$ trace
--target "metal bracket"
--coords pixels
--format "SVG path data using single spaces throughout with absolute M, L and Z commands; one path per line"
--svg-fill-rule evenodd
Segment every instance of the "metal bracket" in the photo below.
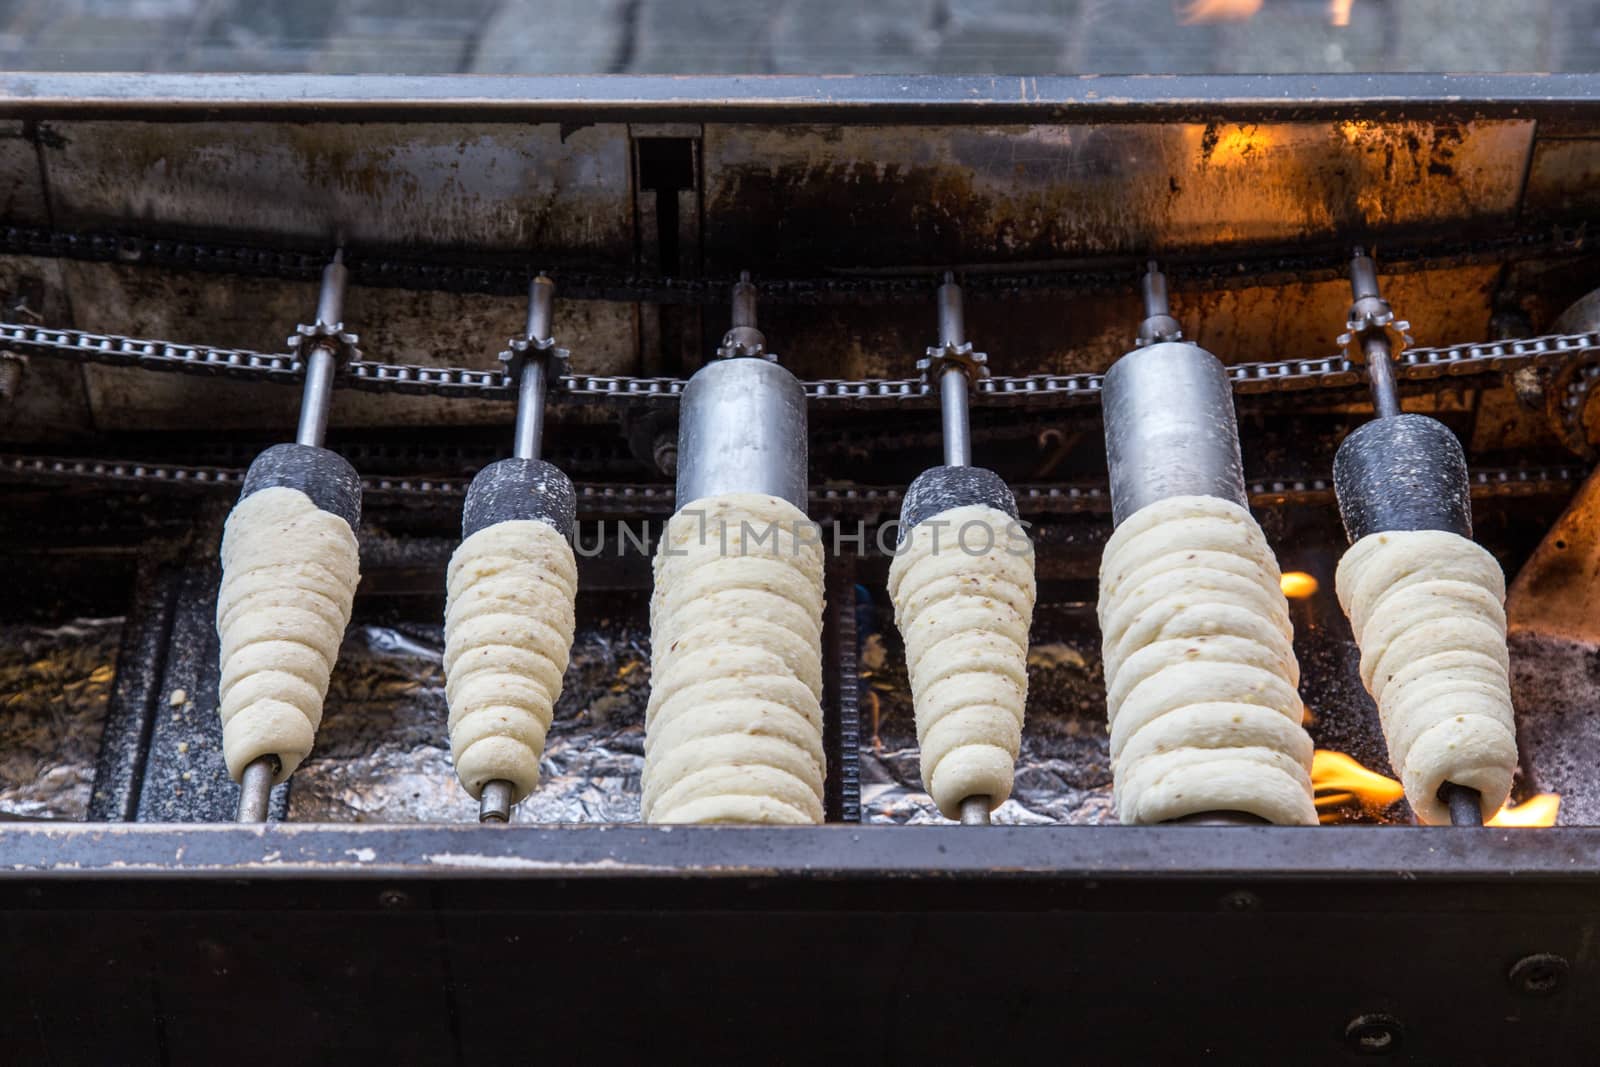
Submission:
M 959 369 L 967 379 L 970 388 L 975 388 L 977 380 L 991 376 L 986 353 L 975 351 L 971 341 L 958 344 L 949 343 L 927 347 L 925 356 L 917 361 L 915 365 L 917 370 L 931 388 L 937 389 L 946 370 Z
M 1413 342 L 1408 321 L 1396 319 L 1387 302 L 1379 298 L 1364 298 L 1353 305 L 1345 331 L 1336 340 L 1351 363 L 1358 366 L 1366 365 L 1366 357 L 1363 348 L 1363 341 L 1376 331 L 1388 339 L 1391 358 L 1395 357 Z M 1378 304 L 1381 309 L 1362 310 L 1364 304 Z
M 303 359 L 313 348 L 322 347 L 334 354 L 336 364 L 341 370 L 352 362 L 360 360 L 359 338 L 357 334 L 345 331 L 343 324 L 318 322 L 309 324 L 298 324 L 287 342 L 290 351 Z
M 1409 332 L 1409 322 L 1396 319 L 1389 302 L 1380 295 L 1375 264 L 1364 248 L 1356 247 L 1351 266 L 1353 302 L 1349 310 L 1345 332 L 1338 337 L 1338 343 L 1352 364 L 1359 366 L 1366 365 L 1364 343 L 1376 333 L 1388 339 L 1388 353 L 1392 359 L 1413 342 Z
M 550 393 L 561 389 L 568 371 L 570 360 L 570 350 L 557 346 L 553 336 L 541 339 L 530 337 L 512 337 L 508 342 L 508 348 L 498 354 L 497 358 L 502 365 L 503 382 L 509 387 L 514 387 L 520 379 L 522 367 L 530 356 L 548 359 L 545 387 Z
M 764 335 L 758 328 L 747 326 L 735 326 L 725 334 L 720 345 L 716 350 L 716 356 L 723 359 L 732 358 L 760 358 L 772 362 L 777 362 L 778 356 L 766 348 L 766 340 Z

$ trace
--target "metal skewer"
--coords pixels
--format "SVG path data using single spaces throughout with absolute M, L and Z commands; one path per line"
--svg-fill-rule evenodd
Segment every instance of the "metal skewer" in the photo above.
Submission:
M 1452 825 L 1480 827 L 1484 825 L 1481 804 L 1481 793 L 1475 789 L 1447 782 L 1440 788 L 1440 798 L 1444 800 L 1449 809 Z
M 1350 271 L 1352 300 L 1346 333 L 1340 339 L 1352 361 L 1364 364 L 1376 418 L 1347 439 L 1352 463 L 1359 453 L 1358 434 L 1385 434 L 1384 423 L 1390 430 L 1401 426 L 1402 414 L 1394 368 L 1396 345 L 1409 343 L 1407 322 L 1397 321 L 1388 302 L 1381 296 L 1374 259 L 1360 245 L 1353 249 Z M 1427 437 L 1393 436 L 1374 446 L 1374 451 L 1389 451 L 1400 445 L 1413 460 L 1436 470 L 1449 469 L 1451 454 L 1461 451 L 1441 426 L 1434 434 L 1449 447 L 1427 447 Z M 1449 808 L 1452 826 L 1483 826 L 1480 791 L 1446 781 L 1438 793 Z M 1380 528 L 1442 528 L 1470 537 L 1470 515 L 1463 488 L 1453 495 L 1462 498 L 1455 514 L 1444 515 L 1419 526 L 1416 514 L 1398 524 L 1376 519 L 1371 524 Z M 1366 528 L 1359 516 L 1377 507 L 1373 501 L 1345 501 L 1358 495 L 1340 487 L 1340 500 L 1352 541 Z M 1375 478 L 1368 495 L 1380 495 L 1387 479 Z M 1339 468 L 1344 460 L 1336 459 L 1336 484 L 1340 484 Z M 1407 432 L 1421 435 L 1422 429 L 1413 425 Z M 1358 516 L 1354 528 L 1351 524 L 1352 515 Z M 1462 479 L 1447 479 L 1453 485 Z M 1417 415 L 1404 417 L 1415 422 Z M 1358 488 L 1354 478 L 1350 488 Z
M 295 439 L 296 444 L 318 448 L 323 446 L 329 419 L 335 378 L 339 361 L 337 332 L 342 329 L 344 296 L 348 278 L 341 247 L 323 271 L 315 326 L 327 328 L 323 333 L 310 335 L 314 338 L 306 355 L 306 373 Z M 282 765 L 278 755 L 262 755 L 248 764 L 241 777 L 241 790 L 236 819 L 240 822 L 263 822 L 268 819 L 271 789 Z
M 950 361 L 940 375 L 941 406 L 944 458 L 945 466 L 962 467 L 971 466 L 972 456 L 968 394 L 970 384 L 966 370 L 958 362 Z M 947 272 L 938 291 L 939 317 L 939 344 L 948 350 L 958 349 L 965 344 L 964 313 L 961 289 L 955 282 L 953 273 Z
M 527 460 L 540 460 L 550 357 L 553 347 L 552 330 L 555 284 L 542 272 L 530 282 L 526 337 L 530 342 L 514 369 L 517 376 L 518 399 L 514 435 L 513 458 Z M 515 789 L 513 782 L 496 779 L 485 784 L 480 794 L 480 823 L 509 823 Z
M 944 462 L 947 467 L 969 467 L 973 461 L 968 396 L 970 385 L 967 369 L 961 362 L 949 360 L 939 376 Z M 938 292 L 939 346 L 948 352 L 958 351 L 966 344 L 962 292 L 951 271 L 946 273 Z M 975 795 L 963 799 L 960 806 L 960 824 L 965 825 L 991 825 L 990 799 L 989 795 Z
M 1407 326 L 1403 323 L 1395 324 L 1388 303 L 1380 297 L 1374 260 L 1360 246 L 1354 249 L 1351 267 L 1351 282 L 1353 301 L 1350 316 L 1351 326 L 1360 345 L 1360 354 L 1365 364 L 1376 416 L 1380 418 L 1393 418 L 1401 413 L 1393 364 L 1393 345 L 1388 329 L 1391 325 L 1402 332 Z
M 268 821 L 270 793 L 281 764 L 277 757 L 269 755 L 256 758 L 245 767 L 240 783 L 241 791 L 236 821 L 255 823 Z

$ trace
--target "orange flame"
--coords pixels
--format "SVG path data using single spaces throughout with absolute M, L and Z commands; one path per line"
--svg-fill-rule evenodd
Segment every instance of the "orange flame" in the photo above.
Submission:
M 1342 821 L 1341 811 L 1353 802 L 1369 813 L 1378 814 L 1404 796 L 1404 790 L 1398 782 L 1368 769 L 1344 753 L 1318 749 L 1314 754 L 1311 774 L 1319 820 L 1325 823 Z
M 1263 4 L 1263 0 L 1192 0 L 1182 11 L 1180 22 L 1185 25 L 1223 21 L 1246 21 L 1258 13 Z
M 1541 793 L 1514 807 L 1509 805 L 1503 807 L 1486 825 L 1496 827 L 1539 827 L 1556 825 L 1562 799 L 1559 794 Z
M 1365 767 L 1344 753 L 1319 749 L 1314 752 L 1311 776 L 1320 820 L 1324 824 L 1343 821 L 1345 810 L 1353 803 L 1368 813 L 1377 815 L 1404 796 L 1404 790 L 1400 783 Z M 1506 805 L 1485 824 L 1494 827 L 1538 827 L 1555 825 L 1562 800 L 1559 794 L 1541 793 L 1516 806 Z
M 1319 581 L 1312 575 L 1302 571 L 1289 571 L 1282 574 L 1280 580 L 1280 586 L 1284 596 L 1290 599 L 1304 599 L 1315 595 L 1319 588 Z
M 1351 9 L 1353 5 L 1353 0 L 1330 0 L 1329 7 L 1329 13 L 1330 25 L 1337 27 L 1348 27 L 1350 22 Z

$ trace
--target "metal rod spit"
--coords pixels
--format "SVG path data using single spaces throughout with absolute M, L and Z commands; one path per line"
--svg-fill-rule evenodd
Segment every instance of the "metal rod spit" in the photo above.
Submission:
M 960 821 L 962 825 L 991 825 L 990 799 L 989 795 L 976 795 L 964 799 L 961 804 Z
M 513 805 L 514 787 L 511 782 L 497 779 L 486 783 L 480 795 L 480 823 L 505 823 L 509 821 L 511 809 Z
M 945 466 L 963 467 L 972 465 L 972 454 L 968 396 L 969 384 L 966 372 L 958 366 L 949 366 L 941 373 L 940 380 L 944 457 Z M 959 346 L 965 343 L 964 316 L 961 290 L 951 273 L 946 273 L 944 282 L 938 290 L 940 342 L 942 346 Z
M 335 349 L 325 340 L 312 346 L 307 356 L 307 368 L 295 441 L 303 446 L 322 447 L 328 424 L 337 364 Z M 344 298 L 348 274 L 343 262 L 342 248 L 336 251 L 333 261 L 324 269 L 316 319 L 318 325 L 337 326 L 342 323 Z
M 547 384 L 549 373 L 549 356 L 546 351 L 534 349 L 521 362 L 518 381 L 518 398 L 514 435 L 513 456 L 518 459 L 537 460 L 541 458 Z M 530 284 L 526 336 L 531 341 L 548 342 L 552 336 L 555 284 L 549 277 L 541 273 Z M 504 823 L 509 821 L 515 790 L 513 783 L 497 779 L 486 783 L 480 795 L 480 823 Z
M 1360 339 L 1371 393 L 1377 418 L 1390 418 L 1401 414 L 1390 339 L 1381 328 L 1371 328 Z M 1359 246 L 1353 250 L 1350 274 L 1353 301 L 1352 320 L 1360 313 L 1379 311 L 1387 313 L 1388 308 L 1381 298 L 1374 260 Z
M 256 758 L 245 767 L 240 783 L 241 791 L 236 822 L 259 823 L 268 821 L 271 790 L 281 765 L 277 756 L 265 755 Z
M 1448 782 L 1440 790 L 1441 798 L 1448 804 L 1452 826 L 1467 826 L 1480 827 L 1484 825 L 1481 803 L 1481 794 L 1478 790 Z
M 535 350 L 522 363 L 518 385 L 518 401 L 513 455 L 518 459 L 541 459 L 542 438 L 545 410 L 545 397 L 548 372 L 548 356 Z M 550 278 L 542 274 L 533 279 L 529 290 L 530 305 L 527 323 L 527 334 L 530 340 L 547 341 L 551 338 L 553 303 L 555 287 Z

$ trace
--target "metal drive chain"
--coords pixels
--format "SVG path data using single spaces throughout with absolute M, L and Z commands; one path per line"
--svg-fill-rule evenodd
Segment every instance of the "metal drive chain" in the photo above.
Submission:
M 19 323 L 0 323 L 0 350 L 49 358 L 67 358 L 112 365 L 220 376 L 234 379 L 294 383 L 303 375 L 303 363 L 295 356 L 56 329 Z M 1407 349 L 1397 357 L 1396 376 L 1403 381 L 1428 381 L 1448 377 L 1509 373 L 1527 367 L 1552 367 L 1600 360 L 1600 332 Z M 340 385 L 361 390 L 489 400 L 513 400 L 514 391 L 498 370 L 418 366 L 356 361 L 349 364 Z M 1235 364 L 1227 368 L 1236 392 L 1246 395 L 1354 387 L 1363 383 L 1362 370 L 1340 355 L 1323 358 Z M 977 383 L 977 401 L 995 406 L 1097 400 L 1103 377 L 1097 373 L 994 376 Z M 857 408 L 933 398 L 923 379 L 909 379 L 821 380 L 805 382 L 808 398 L 819 403 Z M 566 394 L 585 400 L 676 399 L 687 383 L 682 379 L 567 374 L 560 381 Z M 1588 378 L 1580 374 L 1569 388 L 1587 388 Z
M 0 226 L 0 253 L 114 263 L 284 280 L 316 281 L 326 263 L 329 249 L 301 249 L 182 239 L 125 231 L 74 231 L 44 227 Z M 406 258 L 346 249 L 346 261 L 353 284 L 414 290 L 522 295 L 530 277 L 526 263 L 442 262 L 438 257 Z M 1500 263 L 1572 251 L 1583 246 L 1584 221 L 1548 225 L 1470 242 L 1436 239 L 1419 246 L 1395 241 L 1384 246 L 1387 271 L 1433 269 L 1482 262 Z M 677 278 L 645 275 L 629 270 L 561 269 L 559 280 L 564 295 L 581 299 L 702 305 L 726 303 L 735 279 L 728 277 Z M 1203 285 L 1235 286 L 1244 281 L 1281 279 L 1302 282 L 1345 276 L 1348 257 L 1346 249 L 1321 248 L 1300 252 L 1210 256 L 1199 262 L 1173 262 L 1168 275 Z M 927 301 L 931 296 L 932 272 L 925 276 L 834 273 L 818 277 L 762 279 L 762 300 L 794 304 Z M 1024 271 L 995 268 L 971 271 L 963 282 L 968 291 L 1010 295 L 1021 293 L 1127 291 L 1139 256 L 1125 262 L 1075 263 Z
M 172 465 L 132 461 L 0 454 L 0 475 L 36 482 L 77 482 L 125 486 L 129 488 L 184 487 L 215 490 L 238 489 L 246 472 L 238 468 Z M 1475 499 L 1569 492 L 1589 474 L 1585 465 L 1472 468 L 1468 480 Z M 671 514 L 676 503 L 672 485 L 587 483 L 575 486 L 579 513 L 591 517 L 607 515 Z M 1020 512 L 1027 514 L 1109 513 L 1109 490 L 1103 482 L 1020 484 L 1013 488 Z M 811 510 L 820 516 L 871 515 L 899 511 L 904 491 L 896 486 L 821 486 L 810 490 Z M 362 479 L 363 496 L 452 503 L 464 497 L 470 478 L 422 478 L 366 477 Z M 1325 478 L 1268 478 L 1247 483 L 1252 505 L 1328 504 L 1334 500 L 1332 480 Z

